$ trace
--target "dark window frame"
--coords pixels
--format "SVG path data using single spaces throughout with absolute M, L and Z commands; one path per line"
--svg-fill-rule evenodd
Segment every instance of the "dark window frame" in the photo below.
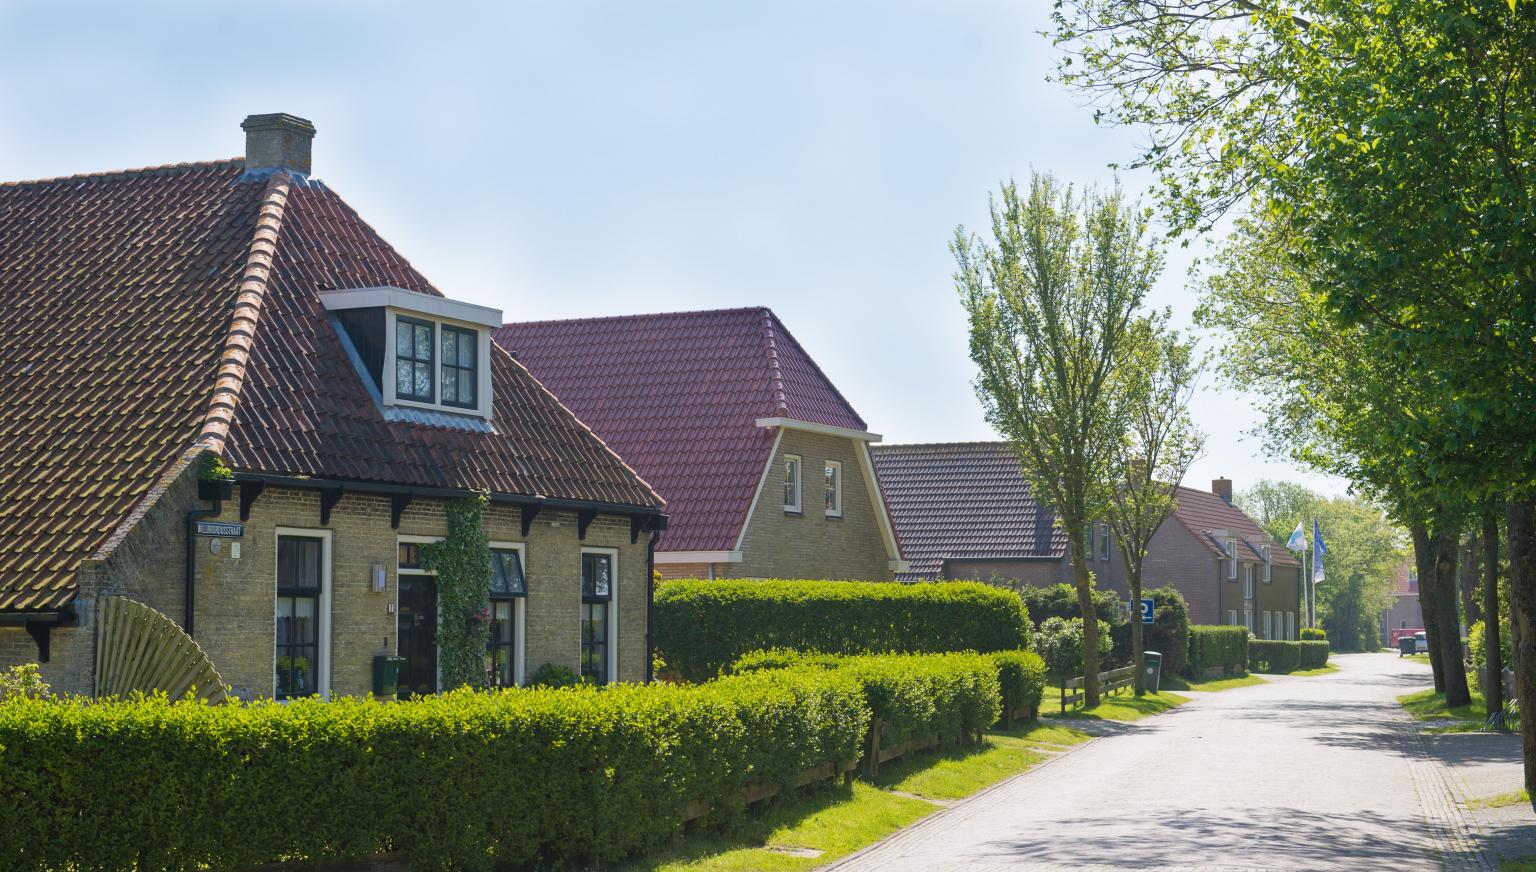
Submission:
M 447 324 L 439 324 L 441 334 L 453 333 L 455 337 L 456 351 L 467 338 L 471 343 L 471 364 L 467 367 L 448 361 L 446 355 L 439 353 L 441 360 L 439 365 L 440 377 L 436 387 L 442 405 L 459 408 L 474 409 L 478 408 L 479 388 L 478 372 L 480 331 Z M 454 376 L 454 393 L 459 394 L 457 377 L 459 373 L 467 371 L 470 377 L 470 400 L 451 401 L 446 399 L 445 388 L 449 381 L 450 370 Z M 447 343 L 439 341 L 440 346 Z
M 516 668 L 518 636 L 516 619 L 519 601 L 526 601 L 527 592 L 526 573 L 523 549 L 502 547 L 493 547 L 488 550 L 492 565 L 492 587 L 490 597 L 491 625 L 486 648 L 488 681 L 492 687 L 511 687 L 517 684 Z M 519 574 L 523 577 L 521 590 L 507 591 L 496 591 L 496 575 L 499 565 L 496 559 L 497 553 L 509 553 L 517 556 Z M 498 605 L 507 605 L 506 621 L 508 628 L 505 639 L 498 639 L 498 629 L 501 623 L 497 616 Z M 497 650 L 504 650 L 505 675 L 496 675 L 494 668 Z
M 394 397 L 399 400 L 432 404 L 437 402 L 438 384 L 438 374 L 436 370 L 438 354 L 437 324 L 431 321 L 397 314 L 395 330 L 394 366 L 396 375 Z M 426 327 L 431 334 L 431 345 L 428 358 L 423 359 L 416 356 L 415 352 L 414 329 L 411 346 L 404 354 L 399 342 L 399 324 L 407 324 L 413 327 Z M 431 383 L 431 393 L 425 397 L 414 392 L 415 380 L 415 368 L 422 365 L 426 367 Z M 402 360 L 412 364 L 413 377 L 410 384 L 403 390 L 398 378 L 399 364 Z
M 582 630 L 580 667 L 583 677 L 591 678 L 598 684 L 612 683 L 614 677 L 609 674 L 610 648 L 612 644 L 612 609 L 613 591 L 616 581 L 614 577 L 616 560 L 614 555 L 602 552 L 582 552 L 581 580 L 582 594 L 581 626 Z M 608 569 L 607 591 L 599 592 L 596 588 L 595 580 L 588 572 L 589 560 L 606 562 Z M 601 628 L 601 638 L 587 630 L 595 624 Z M 595 661 L 599 666 L 595 669 L 589 669 L 589 663 Z
M 295 608 L 299 599 L 313 602 L 312 638 L 305 641 L 279 643 L 274 632 L 274 698 L 280 700 L 304 698 L 319 693 L 323 683 L 321 674 L 322 640 L 322 610 L 324 606 L 325 540 L 322 536 L 286 535 L 278 536 L 278 551 L 277 572 L 281 575 L 283 563 L 281 554 L 284 541 L 312 542 L 316 547 L 316 568 L 313 586 L 284 585 L 279 577 L 276 585 L 274 609 L 285 599 L 294 601 Z M 297 651 L 311 649 L 313 660 L 310 671 L 314 686 L 310 693 L 284 693 L 278 670 L 286 649 L 289 659 L 289 686 L 294 685 L 297 673 L 292 664 Z

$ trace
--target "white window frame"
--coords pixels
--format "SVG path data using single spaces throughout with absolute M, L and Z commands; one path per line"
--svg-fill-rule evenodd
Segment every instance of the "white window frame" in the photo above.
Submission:
M 426 409 L 450 414 L 471 415 L 489 419 L 492 415 L 492 389 L 490 371 L 490 330 L 483 325 L 395 307 L 386 307 L 384 363 L 381 375 L 381 394 L 386 405 Z M 434 344 L 433 373 L 433 402 L 425 402 L 402 398 L 397 395 L 395 367 L 396 356 L 397 320 L 400 316 L 432 324 Z M 441 403 L 442 329 L 444 325 L 473 332 L 476 336 L 476 405 L 472 408 Z
M 1272 614 L 1271 610 L 1263 610 L 1263 638 L 1267 640 L 1274 639 L 1272 622 Z
M 526 542 L 488 541 L 489 550 L 508 550 L 518 552 L 524 577 L 525 593 L 522 597 L 513 597 L 514 613 L 513 679 L 515 686 L 522 686 L 525 682 L 526 614 L 526 605 L 529 593 L 529 580 Z
M 1262 552 L 1264 559 L 1263 583 L 1267 584 L 1271 584 L 1273 579 L 1272 571 L 1273 561 L 1272 557 L 1271 546 L 1265 544 L 1262 548 Z
M 1237 576 L 1237 540 L 1229 537 L 1226 541 L 1226 548 L 1228 560 L 1228 580 L 1236 580 Z
M 1228 609 L 1227 611 L 1228 625 L 1233 626 L 1239 626 L 1238 613 L 1237 609 Z
M 841 461 L 828 460 L 824 461 L 824 477 L 827 470 L 832 472 L 833 485 L 832 490 L 834 505 L 826 509 L 825 516 L 839 518 L 843 517 L 843 469 Z
M 789 480 L 790 465 L 793 464 L 794 503 L 789 503 L 787 492 L 784 496 L 784 512 L 788 514 L 803 514 L 803 459 L 801 455 L 795 454 L 784 454 L 783 459 L 783 480 L 787 487 Z
M 333 534 L 331 530 L 322 528 L 304 528 L 279 526 L 275 528 L 272 541 L 274 559 L 272 612 L 275 621 L 278 582 L 277 577 L 278 567 L 276 559 L 279 539 L 287 537 L 321 539 L 321 593 L 318 599 L 319 610 L 317 687 L 319 696 L 329 700 L 331 692 L 331 636 L 333 587 L 332 574 Z M 272 656 L 270 670 L 273 674 L 271 695 L 275 698 L 277 689 L 275 672 L 277 656 L 275 625 L 271 634 Z
M 1296 614 L 1293 610 L 1286 613 L 1286 626 L 1287 624 L 1286 636 L 1287 640 L 1295 640 L 1296 636 L 1295 622 Z
M 1254 581 L 1253 564 L 1245 562 L 1243 565 L 1243 595 L 1245 600 L 1250 600 L 1255 598 Z
M 1099 523 L 1098 540 L 1099 551 L 1098 558 L 1102 561 L 1107 561 L 1111 559 L 1111 531 L 1110 524 L 1106 523 Z
M 619 683 L 619 624 L 620 564 L 619 549 L 610 547 L 582 546 L 579 554 L 602 554 L 610 556 L 611 560 L 612 575 L 610 579 L 610 597 L 608 603 L 607 627 L 608 633 L 608 670 L 609 684 Z M 581 660 L 581 637 L 578 623 L 578 631 L 576 635 L 575 661 L 578 665 L 579 673 Z M 578 578 L 578 595 L 580 592 L 580 582 L 581 562 L 578 556 L 577 566 Z M 525 577 L 527 572 L 525 563 Z
M 1244 625 L 1250 634 L 1252 636 L 1254 629 L 1254 616 L 1252 608 L 1244 608 L 1243 613 Z

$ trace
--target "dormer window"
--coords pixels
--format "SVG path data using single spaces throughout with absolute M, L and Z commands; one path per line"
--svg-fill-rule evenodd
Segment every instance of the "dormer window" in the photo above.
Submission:
M 435 421 L 408 410 L 415 409 L 488 419 L 492 416 L 492 394 L 490 380 L 491 330 L 501 324 L 501 311 L 427 294 L 387 287 L 325 292 L 320 295 L 355 363 L 368 380 L 371 391 L 389 419 Z

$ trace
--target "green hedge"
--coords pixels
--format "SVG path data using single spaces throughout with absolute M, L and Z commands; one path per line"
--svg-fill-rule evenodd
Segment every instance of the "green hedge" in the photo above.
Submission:
M 1020 598 L 1012 592 L 975 582 L 898 583 L 789 580 L 747 581 L 675 580 L 659 584 L 655 597 L 653 630 L 656 647 L 668 666 L 690 681 L 707 680 L 748 652 L 781 647 L 834 654 L 897 653 L 929 653 L 972 650 L 984 652 L 1028 648 L 1030 622 Z
M 1036 653 L 1028 651 L 1001 651 L 988 654 L 997 669 L 1003 714 L 1025 708 L 1038 709 L 1044 692 L 1046 669 L 1043 659 Z
M 1300 640 L 1305 641 L 1326 640 L 1327 636 L 1326 631 L 1321 628 L 1300 628 L 1299 635 Z
M 1189 629 L 1189 673 L 1194 677 L 1200 677 L 1207 669 L 1220 668 L 1224 674 L 1231 675 L 1244 673 L 1248 666 L 1249 633 L 1245 627 L 1220 625 L 1191 625 Z
M 1277 674 L 1289 673 L 1298 669 L 1310 669 L 1319 668 L 1326 665 L 1329 657 L 1329 644 L 1325 641 L 1250 640 L 1248 644 L 1249 669 L 1254 672 Z
M 477 869 L 544 862 L 560 865 L 609 861 L 664 843 L 681 831 L 686 802 L 705 798 L 725 816 L 740 808 L 739 789 L 750 782 L 782 778 L 827 760 L 855 760 L 871 717 L 859 681 L 841 672 L 797 671 L 736 677 L 695 687 L 643 686 L 469 692 L 394 704 L 352 699 L 216 707 L 190 703 L 9 700 L 0 708 L 0 855 L 7 869 L 244 868 L 281 859 L 357 858 L 396 849 L 417 869 Z
M 1153 599 L 1155 604 L 1155 622 L 1151 625 L 1144 625 L 1143 645 L 1145 650 L 1156 651 L 1162 654 L 1160 670 L 1162 676 L 1170 678 L 1184 672 L 1188 660 L 1190 629 L 1187 605 L 1182 595 L 1171 585 L 1143 591 L 1144 595 Z

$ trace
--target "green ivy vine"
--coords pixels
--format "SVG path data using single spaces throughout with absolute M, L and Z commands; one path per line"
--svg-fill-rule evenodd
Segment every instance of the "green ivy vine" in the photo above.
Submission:
M 487 686 L 484 657 L 489 634 L 491 569 L 488 557 L 489 548 L 483 522 L 483 512 L 488 498 L 481 494 L 447 503 L 447 535 L 445 540 L 422 546 L 423 568 L 436 573 L 439 598 L 439 661 L 442 689 L 446 691 L 465 686 L 483 688 Z

